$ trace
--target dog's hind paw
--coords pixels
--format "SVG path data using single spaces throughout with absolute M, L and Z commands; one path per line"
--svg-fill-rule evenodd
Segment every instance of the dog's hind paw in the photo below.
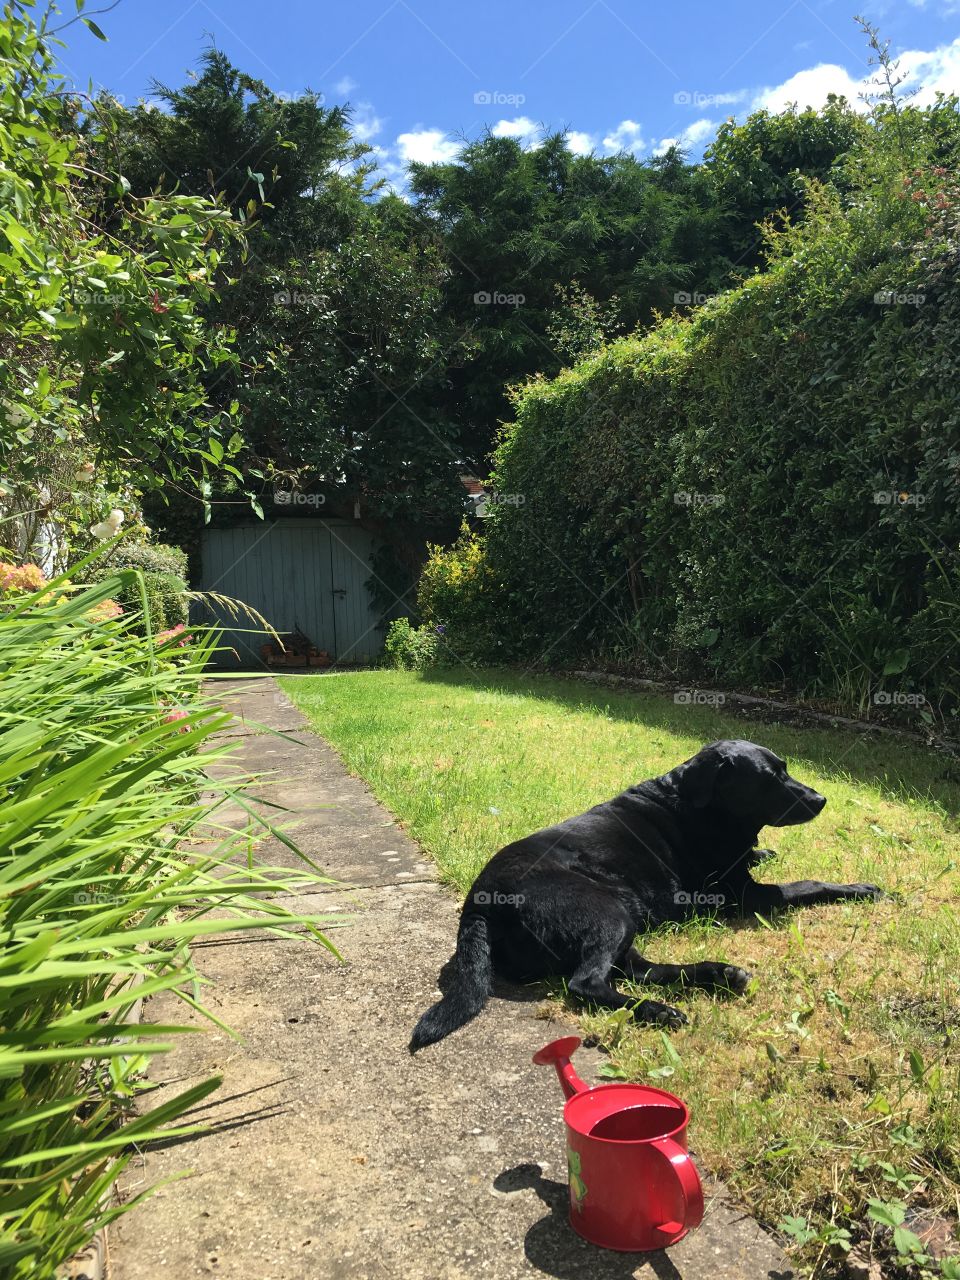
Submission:
M 688 1022 L 686 1015 L 676 1008 L 659 1001 L 651 1000 L 644 1000 L 633 1006 L 633 1015 L 636 1020 L 655 1025 L 677 1029 Z

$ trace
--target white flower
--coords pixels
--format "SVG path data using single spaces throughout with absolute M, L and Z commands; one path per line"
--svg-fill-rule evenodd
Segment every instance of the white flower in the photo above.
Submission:
M 82 464 L 77 473 L 77 477 L 78 482 L 86 483 L 93 482 L 95 475 L 95 465 L 91 460 Z
M 99 540 L 106 541 L 116 537 L 125 517 L 122 510 L 118 508 L 113 508 L 105 520 L 90 527 L 90 533 Z

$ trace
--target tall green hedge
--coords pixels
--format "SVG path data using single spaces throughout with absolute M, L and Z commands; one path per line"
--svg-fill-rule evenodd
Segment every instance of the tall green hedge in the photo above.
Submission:
M 960 234 L 960 188 L 943 169 L 898 168 L 895 156 L 877 155 L 850 200 L 826 188 L 813 189 L 804 223 L 771 237 L 769 269 L 683 318 L 669 317 L 647 335 L 615 343 L 554 380 L 525 387 L 495 459 L 493 513 L 486 522 L 484 600 L 475 628 L 450 627 L 449 645 L 470 651 L 475 630 L 497 635 L 488 655 L 528 660 L 608 659 L 647 672 L 798 691 L 859 707 L 895 692 L 930 710 L 957 698 L 960 621 Z M 420 593 L 425 616 L 448 622 L 435 605 L 437 569 L 433 564 Z M 463 542 L 446 555 L 462 558 Z

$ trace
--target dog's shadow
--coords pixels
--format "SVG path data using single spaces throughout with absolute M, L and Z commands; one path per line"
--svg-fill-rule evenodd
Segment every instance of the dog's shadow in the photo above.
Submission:
M 537 1164 L 522 1164 L 501 1172 L 493 1182 L 494 1189 L 505 1194 L 533 1190 L 549 1211 L 527 1231 L 524 1241 L 524 1252 L 529 1263 L 542 1273 L 563 1280 L 580 1280 L 587 1275 L 592 1280 L 632 1280 L 641 1266 L 649 1269 L 649 1274 L 657 1280 L 682 1280 L 682 1275 L 664 1251 L 624 1253 L 604 1249 L 589 1243 L 574 1232 L 569 1223 L 569 1193 L 567 1185 L 544 1177 Z

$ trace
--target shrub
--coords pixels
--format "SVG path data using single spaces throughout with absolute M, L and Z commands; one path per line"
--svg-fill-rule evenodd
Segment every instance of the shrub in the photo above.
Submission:
M 97 619 L 100 605 L 129 591 L 133 569 L 77 593 L 60 591 L 57 579 L 41 592 L 6 601 L 0 613 L 0 777 L 0 926 L 4 940 L 0 994 L 0 1168 L 4 1186 L 0 1216 L 0 1271 L 12 1280 L 51 1280 L 58 1266 L 123 1209 L 110 1206 L 106 1194 L 136 1146 L 189 1131 L 170 1124 L 218 1086 L 218 1079 L 203 1081 L 121 1126 L 146 1061 L 165 1047 L 151 1025 L 127 1024 L 122 1019 L 139 996 L 176 989 L 193 1005 L 196 978 L 189 945 L 198 936 L 257 926 L 292 937 L 300 923 L 318 940 L 317 917 L 293 916 L 269 898 L 321 880 L 311 872 L 265 867 L 247 856 L 256 828 L 226 834 L 218 809 L 237 795 L 237 786 L 212 781 L 204 770 L 229 754 L 223 740 L 209 741 L 231 719 L 199 692 L 211 636 L 182 650 L 178 663 L 162 662 L 124 617 Z
M 384 650 L 386 663 L 398 669 L 421 670 L 441 663 L 443 655 L 442 631 L 434 626 L 412 627 L 408 618 L 399 618 L 390 623 L 385 639 Z
M 493 612 L 498 599 L 484 551 L 484 541 L 464 523 L 456 542 L 446 548 L 434 545 L 428 546 L 428 556 L 419 581 L 417 595 L 418 610 L 424 623 L 442 628 L 448 653 L 464 661 L 483 662 L 507 655 L 496 652 L 498 646 Z
M 128 569 L 137 571 L 126 576 L 122 596 L 117 599 L 125 612 L 139 619 L 140 629 L 145 632 L 149 621 L 149 631 L 153 634 L 187 623 L 189 611 L 186 577 L 187 569 L 187 554 L 174 546 L 121 541 L 108 555 L 103 563 L 86 575 L 90 581 L 102 581 L 119 570 Z
M 106 566 L 113 571 L 124 568 L 136 568 L 148 573 L 164 575 L 186 580 L 188 575 L 188 554 L 179 547 L 163 544 L 142 543 L 123 540 L 109 554 L 105 561 Z

